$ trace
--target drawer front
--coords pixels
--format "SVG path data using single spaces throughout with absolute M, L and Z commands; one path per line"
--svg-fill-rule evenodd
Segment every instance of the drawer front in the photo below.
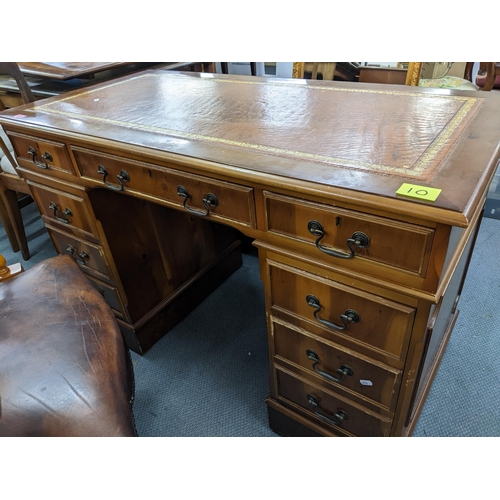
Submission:
M 347 389 L 356 393 L 363 398 L 368 398 L 392 411 L 396 401 L 397 392 L 400 382 L 400 371 L 386 367 L 358 356 L 351 352 L 335 346 L 308 335 L 296 328 L 273 322 L 273 333 L 275 353 L 275 362 L 290 363 L 299 367 L 310 375 L 320 378 L 322 382 L 332 384 L 333 390 Z
M 129 319 L 126 309 L 121 299 L 117 288 L 113 286 L 107 284 L 87 274 L 87 277 L 94 287 L 99 291 L 106 301 L 108 305 L 112 308 L 115 314 L 127 320 Z
M 98 237 L 97 233 L 92 222 L 93 219 L 91 211 L 84 198 L 27 180 L 33 195 L 33 196 L 42 214 L 52 222 L 65 227 L 69 227 L 78 229 L 90 235 Z
M 252 188 L 158 166 L 124 159 L 119 157 L 73 147 L 73 152 L 82 176 L 104 183 L 104 172 L 106 176 L 105 182 L 111 185 L 111 189 L 120 190 L 121 186 L 118 177 L 124 169 L 126 174 L 121 182 L 125 190 L 131 190 L 156 197 L 189 212 L 222 221 L 231 221 L 251 227 L 256 227 L 254 197 Z
M 384 264 L 413 273 L 423 278 L 426 274 L 434 233 L 433 229 L 344 209 L 296 199 L 265 192 L 266 202 L 266 222 L 268 231 L 306 243 L 314 256 L 331 261 L 341 261 L 345 264 L 355 265 L 361 260 Z M 327 254 L 333 252 L 343 257 Z M 346 259 L 345 257 L 352 254 L 352 258 Z M 322 249 L 315 245 L 319 238 L 318 244 Z
M 47 174 L 57 173 L 68 174 L 75 177 L 75 172 L 65 144 L 54 141 L 11 132 L 7 132 L 10 139 L 13 145 L 19 165 L 23 167 L 39 173 L 47 172 Z
M 59 254 L 70 254 L 85 272 L 93 273 L 98 277 L 102 279 L 113 280 L 113 275 L 103 251 L 101 247 L 48 226 L 46 227 Z
M 404 360 L 415 313 L 415 309 L 369 293 L 275 262 L 270 261 L 271 297 L 271 314 L 279 315 L 280 309 L 306 320 L 332 334 L 334 340 L 344 339 L 387 354 L 399 360 Z
M 279 391 L 279 398 L 284 402 L 297 406 L 306 411 L 308 417 L 336 431 L 343 431 L 349 435 L 368 437 L 384 437 L 390 434 L 392 420 L 373 413 L 355 404 L 344 398 L 308 382 L 285 371 L 277 370 L 277 375 Z

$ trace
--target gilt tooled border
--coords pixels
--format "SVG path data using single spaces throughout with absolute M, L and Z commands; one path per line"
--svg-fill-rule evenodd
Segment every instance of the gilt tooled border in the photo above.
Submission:
M 47 114 L 64 116 L 76 119 L 84 118 L 95 122 L 158 133 L 179 138 L 222 144 L 231 147 L 247 149 L 273 155 L 297 158 L 318 163 L 341 166 L 350 169 L 365 171 L 376 171 L 391 175 L 414 177 L 418 177 L 424 180 L 429 180 L 440 161 L 444 156 L 444 145 L 451 146 L 451 140 L 455 134 L 455 142 L 468 121 L 466 117 L 471 118 L 475 113 L 469 113 L 473 108 L 477 109 L 483 99 L 474 97 L 426 94 L 425 97 L 436 98 L 445 98 L 464 102 L 442 131 L 413 165 L 400 167 L 350 160 L 329 156 L 303 152 L 244 142 L 198 134 L 101 117 L 92 116 L 51 109 L 51 106 L 131 81 L 130 79 L 112 83 L 93 89 L 88 89 L 80 93 L 59 99 L 55 102 L 35 104 L 34 111 Z M 297 88 L 312 90 L 327 90 L 331 91 L 386 94 L 398 96 L 412 96 L 406 92 L 390 90 L 378 90 L 334 87 L 317 85 L 297 85 Z M 277 81 L 241 80 L 214 78 L 206 78 L 202 80 L 223 83 L 229 83 L 274 86 L 289 86 L 291 83 L 282 83 Z M 148 73 L 131 78 L 137 79 L 158 75 L 154 73 Z M 185 76 L 172 74 L 171 78 L 185 78 Z

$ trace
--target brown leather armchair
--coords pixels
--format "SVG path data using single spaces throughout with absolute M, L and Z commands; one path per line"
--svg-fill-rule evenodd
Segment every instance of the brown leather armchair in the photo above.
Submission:
M 4 258 L 0 256 L 0 398 L 0 437 L 11 436 L 136 436 L 131 404 L 133 399 L 133 372 L 130 358 L 114 315 L 100 294 L 90 283 L 70 256 L 59 256 L 43 261 L 24 273 L 17 269 L 6 267 Z

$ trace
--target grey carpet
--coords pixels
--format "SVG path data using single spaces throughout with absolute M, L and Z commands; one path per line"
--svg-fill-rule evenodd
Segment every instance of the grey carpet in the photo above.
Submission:
M 266 329 L 262 287 L 258 271 L 258 259 L 253 255 L 244 255 L 244 265 L 188 316 L 164 337 L 143 357 L 132 353 L 136 382 L 136 399 L 134 410 L 139 436 L 276 436 L 267 426 L 267 410 L 264 401 L 268 393 L 268 362 Z M 500 334 L 500 267 L 498 263 L 498 250 L 500 246 L 500 220 L 484 218 L 459 305 L 460 313 L 452 336 L 414 432 L 414 436 L 500 436 Z M 22 265 L 27 269 L 55 253 L 34 204 L 22 209 L 32 258 Z M 12 253 L 4 231 L 0 226 L 0 251 L 10 263 L 21 261 L 20 253 Z
M 500 239 L 500 220 L 487 218 L 483 219 L 458 307 L 460 313 L 413 435 L 420 436 L 500 436 L 500 263 L 499 259 Z

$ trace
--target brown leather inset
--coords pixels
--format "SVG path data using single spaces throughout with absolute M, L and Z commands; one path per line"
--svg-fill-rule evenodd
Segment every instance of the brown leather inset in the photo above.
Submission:
M 103 88 L 90 90 L 94 94 L 93 105 L 79 106 L 81 95 L 39 106 L 38 111 L 129 129 L 140 129 L 185 140 L 204 141 L 219 147 L 231 147 L 358 170 L 427 178 L 454 144 L 464 125 L 471 119 L 481 100 L 477 97 L 434 94 L 420 95 L 392 89 L 385 91 L 362 88 L 345 88 L 326 85 L 291 85 L 286 82 L 241 81 L 229 78 L 202 78 L 186 80 L 179 86 L 179 75 L 157 72 L 142 74 L 127 81 L 117 81 Z M 132 113 L 122 94 L 124 88 L 134 95 L 133 104 L 141 113 Z M 150 95 L 163 95 L 169 98 L 152 102 Z

